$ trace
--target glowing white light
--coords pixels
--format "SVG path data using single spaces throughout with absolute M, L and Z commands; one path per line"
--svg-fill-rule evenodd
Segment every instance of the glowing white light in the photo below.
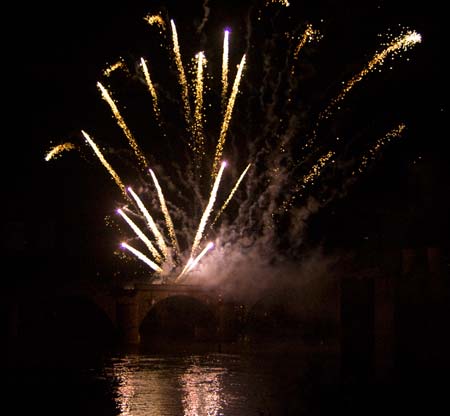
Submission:
M 148 265 L 154 270 L 157 272 L 161 273 L 163 271 L 160 267 L 141 252 L 124 242 L 121 242 L 121 247 L 125 248 L 131 252 L 142 261 Z
M 195 267 L 203 256 L 210 250 L 214 247 L 214 243 L 210 242 L 207 245 L 200 253 L 195 259 L 190 258 L 188 262 L 183 270 L 176 279 L 175 282 L 176 282 L 181 279 L 181 277 L 188 273 Z

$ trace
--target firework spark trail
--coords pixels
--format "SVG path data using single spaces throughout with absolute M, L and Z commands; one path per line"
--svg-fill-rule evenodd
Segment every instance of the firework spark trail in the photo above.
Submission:
M 57 145 L 50 149 L 50 151 L 46 154 L 45 159 L 45 161 L 48 161 L 55 157 L 59 155 L 64 151 L 68 151 L 76 149 L 75 145 L 69 142 L 68 142 L 61 144 Z
M 401 136 L 406 126 L 402 123 L 395 128 L 391 130 L 384 136 L 378 139 L 375 143 L 361 158 L 360 164 L 356 170 L 352 172 L 352 176 L 354 176 L 358 173 L 362 173 L 367 167 L 369 162 L 374 159 L 381 149 L 383 147 L 393 139 Z
M 273 4 L 275 3 L 280 4 L 286 7 L 289 7 L 290 5 L 290 3 L 286 0 L 266 0 L 266 4 L 264 5 L 268 6 L 269 4 Z
M 182 89 L 182 98 L 184 106 L 185 114 L 185 118 L 188 128 L 191 124 L 191 112 L 189 100 L 189 92 L 188 85 L 182 61 L 178 39 L 177 31 L 175 24 L 173 20 L 171 20 L 172 35 L 173 45 L 173 50 L 178 71 L 179 79 L 179 83 Z
M 122 242 L 121 245 L 124 249 L 125 248 L 131 252 L 137 257 L 152 268 L 155 272 L 162 273 L 163 271 L 160 266 L 159 266 L 151 260 L 141 252 L 124 242 Z
M 380 52 L 376 53 L 368 63 L 365 68 L 348 81 L 339 95 L 332 100 L 328 106 L 319 116 L 319 120 L 326 119 L 331 115 L 332 111 L 336 104 L 343 100 L 348 93 L 354 86 L 358 82 L 362 80 L 366 76 L 378 65 L 382 65 L 389 54 L 398 53 L 401 49 L 405 50 L 413 46 L 421 41 L 421 35 L 414 31 L 407 31 L 405 34 L 396 38 L 384 49 Z
M 315 126 L 312 130 L 310 136 L 302 146 L 303 150 L 311 148 L 317 136 L 317 131 L 320 122 L 327 119 L 331 116 L 336 105 L 343 100 L 353 87 L 373 70 L 378 65 L 382 65 L 389 54 L 399 53 L 401 49 L 406 50 L 416 44 L 421 42 L 421 35 L 415 31 L 407 31 L 406 34 L 397 37 L 392 41 L 380 52 L 376 53 L 363 69 L 359 73 L 355 75 L 347 82 L 342 90 L 335 98 L 331 100 L 327 107 L 318 115 L 318 119 Z
M 328 152 L 323 156 L 319 158 L 318 162 L 314 165 L 312 167 L 308 174 L 304 175 L 301 181 L 302 185 L 310 183 L 321 174 L 321 170 L 335 154 L 332 150 Z M 299 189 L 295 187 L 293 192 L 297 192 Z
M 291 75 L 294 75 L 294 65 L 296 61 L 298 61 L 299 54 L 307 42 L 313 40 L 313 39 L 318 37 L 319 32 L 313 28 L 311 24 L 308 24 L 302 36 L 293 53 L 293 60 L 294 62 L 291 67 Z
M 189 273 L 198 263 L 204 255 L 214 247 L 214 244 L 211 242 L 210 241 L 207 245 L 197 256 L 189 265 L 185 272 L 185 274 Z
M 118 124 L 122 129 L 137 157 L 143 168 L 147 169 L 147 162 L 145 157 L 141 151 L 138 145 L 131 132 L 126 124 L 117 107 L 114 101 L 105 87 L 99 82 L 96 83 L 101 92 L 103 99 L 109 104 Z
M 222 162 L 221 166 L 217 175 L 215 179 L 213 187 L 211 191 L 209 200 L 201 218 L 194 240 L 191 251 L 191 258 L 196 255 L 197 249 L 203 235 L 204 230 L 215 201 L 219 185 L 223 171 L 227 164 L 226 162 Z
M 182 271 L 177 277 L 174 282 L 177 283 L 183 276 L 191 271 L 198 263 L 204 255 L 214 247 L 214 243 L 210 242 L 207 245 L 199 254 L 195 259 L 190 258 L 186 265 L 183 269 Z
M 161 209 L 163 213 L 170 238 L 172 242 L 173 248 L 177 257 L 179 257 L 180 250 L 175 231 L 173 223 L 168 209 L 166 203 L 163 193 L 155 174 L 152 169 L 149 169 L 152 179 L 156 188 L 160 204 Z
M 133 191 L 131 187 L 128 187 L 128 191 L 132 196 L 145 218 L 150 229 L 153 233 L 155 237 L 157 244 L 163 255 L 166 260 L 168 257 L 168 249 L 163 237 L 156 225 L 152 217 L 145 206 L 142 201 L 137 194 Z
M 152 98 L 153 108 L 155 117 L 158 121 L 160 117 L 160 113 L 157 94 L 151 79 L 147 64 L 143 57 L 142 59 L 141 57 L 141 64 L 142 68 L 148 88 Z
M 125 63 L 121 60 L 120 60 L 115 63 L 109 66 L 103 71 L 103 75 L 107 77 L 108 77 L 115 71 L 119 69 L 121 69 L 127 71 L 127 69 Z
M 176 278 L 174 282 L 176 283 L 185 273 L 186 271 L 193 261 L 192 257 L 191 259 L 190 257 L 188 261 L 180 273 Z
M 313 211 L 316 211 L 318 207 L 323 207 L 332 201 L 336 199 L 336 197 L 341 198 L 347 195 L 349 188 L 354 184 L 357 179 L 357 177 L 367 169 L 370 162 L 374 160 L 383 147 L 393 139 L 400 137 L 406 127 L 402 122 L 397 127 L 392 129 L 382 137 L 378 139 L 375 143 L 360 159 L 358 166 L 352 171 L 350 176 L 346 178 L 340 187 L 330 189 L 330 194 L 319 203 L 317 200 L 313 205 L 313 199 L 309 197 L 306 203 L 313 208 Z M 312 211 L 310 207 L 308 211 Z
M 194 139 L 194 143 L 193 148 L 196 161 L 199 168 L 200 166 L 200 162 L 203 156 L 204 150 L 203 118 L 203 78 L 204 68 L 206 65 L 206 60 L 205 56 L 203 52 L 199 52 L 196 56 L 197 62 L 197 74 L 195 86 L 195 100 L 194 123 L 193 127 Z
M 320 175 L 324 166 L 326 165 L 335 154 L 333 151 L 330 151 L 321 157 L 320 157 L 316 164 L 313 165 L 308 173 L 302 177 L 301 181 L 297 182 L 291 192 L 291 194 L 288 198 L 284 200 L 280 207 L 282 210 L 287 211 L 291 208 L 293 203 L 297 196 L 301 196 L 300 192 L 305 189 L 305 187 Z
M 157 261 L 161 263 L 161 256 L 154 246 L 148 238 L 136 224 L 124 213 L 122 209 L 117 209 L 117 213 L 121 215 L 127 223 L 133 230 L 136 234 L 144 243 Z
M 231 118 L 237 94 L 239 91 L 239 86 L 246 60 L 246 55 L 244 54 L 238 67 L 237 73 L 234 82 L 232 90 L 222 124 L 219 138 L 218 142 L 216 146 L 216 150 L 214 158 L 214 162 L 212 170 L 212 177 L 214 178 L 217 174 L 219 164 L 222 156 L 224 143 L 225 143 L 226 136 Z
M 233 197 L 241 182 L 246 174 L 248 170 L 251 166 L 251 163 L 249 163 L 241 175 L 227 198 L 218 212 L 215 217 L 211 224 L 212 228 L 216 222 L 226 208 Z
M 222 101 L 222 111 L 225 111 L 227 98 L 228 88 L 228 78 L 229 44 L 229 30 L 225 30 L 224 33 L 223 49 L 222 64 L 222 95 L 221 93 Z
M 158 15 L 151 15 L 149 14 L 145 16 L 144 19 L 149 25 L 153 25 L 155 24 L 159 26 L 163 29 L 165 29 L 165 23 L 162 17 Z
M 88 134 L 83 130 L 82 133 L 86 140 L 92 148 L 102 164 L 107 170 L 110 174 L 127 200 L 129 197 L 126 191 L 126 188 L 121 180 L 119 176 L 112 167 L 106 160 L 101 152 L 98 147 Z

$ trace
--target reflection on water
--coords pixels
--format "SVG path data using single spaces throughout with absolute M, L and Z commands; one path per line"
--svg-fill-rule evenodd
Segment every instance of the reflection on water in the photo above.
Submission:
M 214 416 L 225 415 L 229 416 L 303 414 L 310 405 L 311 385 L 333 383 L 335 379 L 337 368 L 333 368 L 333 363 L 317 356 L 313 364 L 310 357 L 272 354 L 223 354 L 223 353 L 157 355 L 139 353 L 113 357 L 105 367 L 105 376 L 114 382 L 114 395 L 118 411 L 121 416 L 146 416 L 150 415 L 167 416 Z
M 211 368 L 207 372 L 200 364 L 193 364 L 188 367 L 186 371 L 181 377 L 181 383 L 183 394 L 182 400 L 184 416 L 193 416 L 202 414 L 209 415 L 218 415 L 221 409 L 221 396 L 222 390 L 220 375 L 224 372 L 224 368 Z
M 187 416 L 208 415 L 219 415 L 223 405 L 225 392 L 222 385 L 223 376 L 226 372 L 222 360 L 218 360 L 211 357 L 190 356 L 186 357 L 168 357 L 160 358 L 142 355 L 130 355 L 122 358 L 114 358 L 108 371 L 109 375 L 117 380 L 116 400 L 121 415 L 125 416 L 132 415 L 138 416 L 151 414 L 158 415 L 183 415 Z
M 34 354 L 30 349 L 28 355 L 17 356 L 15 362 L 2 372 L 3 379 L 8 381 L 4 396 L 9 399 L 1 404 L 1 414 L 16 415 L 33 415 L 41 412 L 47 415 L 86 416 L 271 416 L 328 414 L 336 412 L 338 396 L 338 357 L 328 351 L 274 350 L 264 345 L 258 351 L 236 350 L 222 345 L 219 351 L 216 345 L 207 351 L 178 348 L 163 352 L 159 351 L 110 352 L 94 360 L 80 357 L 77 351 L 60 351 L 56 360 L 55 350 Z
M 29 348 L 26 354 L 12 351 L 2 354 L 2 399 L 0 413 L 6 415 L 87 416 L 307 416 L 343 414 L 350 416 L 363 414 L 369 416 L 408 414 L 421 409 L 423 414 L 443 414 L 441 407 L 448 407 L 448 384 L 426 372 L 419 372 L 414 365 L 405 376 L 382 383 L 359 378 L 349 382 L 342 379 L 343 363 L 336 348 L 317 345 L 309 350 L 291 343 L 261 343 L 257 349 L 220 347 L 195 349 L 190 343 L 188 347 L 172 343 L 169 352 L 159 348 L 145 351 L 117 351 L 94 357 L 80 353 L 80 349 L 68 350 Z

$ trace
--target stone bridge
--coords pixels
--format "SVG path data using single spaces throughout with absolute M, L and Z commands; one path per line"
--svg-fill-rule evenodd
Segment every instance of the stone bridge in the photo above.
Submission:
M 172 323 L 179 319 L 181 324 L 186 320 L 195 330 L 200 329 L 200 337 L 194 339 L 203 339 L 204 330 L 211 339 L 221 341 L 233 340 L 242 323 L 247 324 L 249 316 L 254 316 L 264 296 L 254 303 L 244 305 L 228 297 L 224 298 L 219 291 L 204 287 L 189 285 L 135 283 L 120 287 L 88 282 L 62 284 L 40 285 L 3 291 L 0 296 L 6 317 L 3 322 L 2 336 L 6 329 L 6 344 L 11 346 L 13 350 L 28 354 L 28 349 L 41 345 L 45 353 L 50 345 L 72 345 L 78 350 L 77 341 L 101 340 L 112 334 L 126 344 L 131 345 L 145 344 L 148 336 L 158 335 L 158 328 L 149 330 L 145 325 L 149 317 L 160 319 L 163 324 L 168 322 L 167 333 L 171 333 Z M 302 307 L 302 319 L 313 322 L 327 317 L 333 321 L 338 331 L 337 335 L 340 350 L 347 351 L 349 357 L 360 356 L 362 351 L 366 351 L 368 357 L 373 355 L 382 371 L 391 366 L 394 349 L 394 303 L 393 278 L 386 275 L 365 276 L 349 276 L 336 283 L 331 291 L 318 294 L 304 288 L 302 298 L 293 293 L 294 304 Z M 186 316 L 178 314 L 175 320 L 171 314 L 172 310 L 163 308 L 171 301 L 184 303 L 187 315 L 191 308 L 201 310 L 206 319 L 201 322 L 195 320 L 196 315 Z M 258 315 L 270 321 L 273 310 L 261 308 Z M 277 326 L 284 321 L 274 321 Z M 328 304 L 328 311 L 322 308 Z M 353 351 L 356 344 L 358 351 Z
M 224 301 L 220 293 L 214 290 L 199 286 L 178 284 L 151 284 L 135 283 L 127 287 L 111 287 L 89 283 L 78 283 L 31 288 L 11 293 L 3 300 L 7 307 L 9 338 L 16 338 L 27 327 L 43 327 L 50 321 L 55 320 L 56 315 L 61 314 L 57 324 L 52 324 L 56 331 L 67 325 L 78 325 L 76 312 L 81 304 L 89 306 L 89 311 L 84 318 L 80 313 L 78 321 L 84 320 L 87 324 L 93 324 L 89 318 L 89 313 L 93 316 L 99 314 L 104 316 L 103 322 L 109 322 L 122 341 L 127 344 L 139 344 L 141 340 L 141 327 L 144 321 L 158 306 L 168 300 L 188 301 L 207 312 L 210 321 L 208 325 L 214 329 L 213 337 L 224 337 L 229 326 L 235 315 L 236 305 L 228 300 Z M 70 314 L 74 316 L 72 320 L 65 318 L 63 310 L 67 310 L 74 305 Z
M 176 284 L 140 284 L 128 289 L 125 288 L 115 293 L 115 311 L 109 311 L 111 320 L 115 323 L 121 332 L 124 342 L 131 344 L 138 344 L 140 341 L 140 329 L 144 321 L 151 311 L 166 300 L 170 298 L 189 298 L 196 301 L 209 312 L 216 330 L 215 336 L 223 337 L 230 320 L 232 320 L 235 306 L 232 302 L 224 302 L 220 293 L 214 290 L 199 286 Z M 101 299 L 96 299 L 97 304 L 101 304 Z

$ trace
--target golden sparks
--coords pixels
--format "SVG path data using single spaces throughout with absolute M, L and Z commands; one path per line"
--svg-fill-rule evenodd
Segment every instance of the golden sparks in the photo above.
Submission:
M 236 98 L 239 91 L 239 86 L 246 60 L 246 56 L 244 54 L 238 67 L 237 72 L 225 114 L 223 120 L 222 124 L 219 138 L 218 142 L 216 146 L 216 150 L 214 158 L 214 162 L 212 170 L 212 177 L 214 178 L 217 174 L 219 167 L 220 161 L 222 157 L 223 149 L 226 138 L 226 136 L 233 111 Z
M 281 4 L 282 6 L 289 7 L 290 5 L 290 3 L 286 0 L 266 0 L 266 6 L 268 6 L 270 4 Z
M 82 133 L 88 143 L 92 148 L 100 161 L 110 174 L 125 197 L 128 199 L 128 197 L 125 186 L 119 176 L 112 167 L 107 161 L 96 144 L 90 136 L 83 130 Z
M 297 197 L 297 196 L 301 196 L 301 191 L 305 189 L 308 184 L 313 182 L 316 178 L 320 176 L 323 168 L 330 160 L 335 154 L 333 151 L 329 151 L 318 159 L 317 163 L 313 165 L 308 173 L 302 177 L 302 179 L 294 186 L 293 191 L 290 197 L 284 201 L 281 205 L 281 209 L 285 211 L 289 210 Z
M 161 260 L 161 256 L 160 254 L 149 239 L 148 238 L 142 231 L 131 219 L 122 209 L 117 209 L 117 213 L 121 215 L 127 223 L 146 246 L 158 262 L 162 261 Z
M 160 27 L 161 29 L 165 29 L 165 23 L 163 19 L 160 15 L 153 15 L 147 14 L 149 15 L 144 16 L 144 20 L 150 25 L 156 25 Z
M 215 201 L 219 185 L 223 171 L 226 166 L 226 162 L 222 162 L 221 166 L 217 175 L 215 179 L 213 187 L 211 191 L 208 203 L 204 211 L 199 224 L 197 232 L 195 236 L 191 251 L 191 259 L 196 255 L 197 249 L 203 235 L 204 230 Z
M 183 184 L 192 186 L 191 180 L 202 178 L 201 168 L 205 158 L 213 156 L 208 201 L 200 188 L 194 190 L 205 206 L 199 221 L 190 252 L 181 253 L 170 212 L 160 185 L 154 171 L 148 167 L 148 163 L 110 93 L 101 83 L 96 83 L 103 99 L 107 102 L 118 125 L 122 130 L 142 169 L 146 174 L 150 173 L 159 202 L 160 216 L 158 225 L 139 196 L 131 187 L 126 188 L 119 176 L 109 163 L 91 137 L 83 130 L 83 136 L 125 197 L 137 209 L 133 213 L 129 206 L 116 210 L 151 254 L 150 258 L 126 242 L 122 242 L 122 247 L 132 253 L 158 274 L 173 273 L 170 280 L 176 282 L 184 278 L 215 245 L 211 242 L 204 244 L 207 234 L 205 230 L 208 225 L 211 229 L 230 203 L 253 163 L 248 163 L 211 223 L 210 219 L 215 204 L 226 163 L 222 161 L 226 141 L 246 62 L 245 53 L 236 67 L 234 83 L 229 86 L 229 44 L 230 30 L 224 30 L 222 58 L 220 106 L 220 128 L 215 148 L 207 149 L 208 131 L 204 116 L 207 60 L 204 52 L 198 52 L 189 66 L 191 70 L 186 78 L 175 21 L 170 20 L 172 40 L 168 35 L 164 36 L 168 42 L 170 55 L 173 60 L 180 93 L 182 110 L 188 132 L 191 136 L 188 146 L 195 156 L 188 161 L 194 163 L 195 172 L 188 171 L 188 179 L 183 178 Z M 275 168 L 269 167 L 268 175 L 261 179 L 271 186 L 268 205 L 264 207 L 272 214 L 278 209 L 288 210 L 293 208 L 294 200 L 306 195 L 304 190 L 317 180 L 328 164 L 335 163 L 335 153 L 329 150 L 305 170 L 306 174 L 300 178 L 296 175 L 293 183 L 288 183 L 290 189 L 282 188 L 284 165 L 278 162 Z M 360 71 L 343 85 L 343 89 L 318 116 L 316 127 L 320 121 L 328 118 L 353 87 L 377 67 L 382 65 L 390 55 L 396 55 L 420 42 L 422 37 L 415 31 L 408 31 L 383 45 L 381 52 L 376 52 Z M 322 36 L 309 23 L 301 36 L 293 38 L 288 32 L 291 58 L 285 61 L 287 74 L 295 75 L 294 68 L 306 43 Z M 401 135 L 405 127 L 402 123 L 374 143 L 351 174 L 361 173 L 388 142 Z M 159 123 L 161 117 L 157 91 L 151 79 L 148 61 L 141 57 L 140 64 L 147 88 L 152 100 L 153 115 Z M 186 229 L 198 218 L 187 218 L 188 214 L 174 209 L 174 218 L 181 223 L 181 229 L 188 232 L 179 237 L 189 236 L 189 241 L 180 240 L 185 245 L 190 245 L 192 228 Z M 76 149 L 72 143 L 64 143 L 52 148 L 44 157 L 48 161 L 66 151 Z M 169 26 L 160 15 L 148 15 L 143 18 L 149 25 L 159 27 L 160 33 Z M 122 59 L 102 71 L 107 78 L 115 71 L 128 69 Z M 265 0 L 265 6 L 275 4 L 287 7 L 291 4 L 286 0 Z M 290 155 L 282 143 L 279 149 L 285 158 Z M 281 114 L 274 122 L 285 124 L 286 118 Z M 269 225 L 270 217 L 263 215 L 263 226 Z M 144 224 L 150 233 L 148 237 L 138 224 Z M 273 149 L 262 148 L 255 159 L 264 151 Z M 277 202 L 282 198 L 286 198 L 280 207 Z M 276 176 L 276 182 L 271 184 L 269 179 Z M 274 137 L 280 138 L 279 132 L 274 130 Z M 312 143 L 312 138 L 306 141 L 306 147 Z M 156 196 L 152 194 L 152 203 L 156 202 Z M 284 193 L 274 194 L 282 189 Z M 277 158 L 268 160 L 279 162 Z M 139 218 L 136 222 L 131 218 Z
M 103 70 L 103 75 L 107 77 L 108 77 L 115 71 L 120 69 L 123 70 L 127 71 L 127 68 L 123 60 L 120 60 L 109 66 L 107 68 Z
M 137 157 L 143 168 L 146 169 L 147 167 L 147 162 L 145 157 L 141 151 L 136 141 L 120 113 L 114 101 L 105 87 L 99 82 L 96 83 L 101 92 L 103 98 L 109 105 L 118 124 L 122 129 Z
M 218 219 L 226 208 L 233 197 L 241 182 L 252 164 L 250 162 L 240 176 L 238 180 L 220 209 L 216 215 L 214 219 L 211 224 L 211 227 L 215 224 Z
M 196 258 L 192 259 L 191 257 L 189 260 L 186 264 L 182 271 L 177 277 L 175 280 L 175 284 L 176 283 L 186 274 L 195 267 L 203 256 L 215 246 L 212 242 L 209 242 L 202 251 L 198 254 Z
M 362 156 L 359 165 L 356 170 L 352 172 L 352 176 L 362 173 L 367 167 L 370 161 L 374 160 L 383 147 L 389 143 L 393 139 L 400 137 L 406 127 L 405 124 L 401 123 L 395 128 L 390 131 L 385 135 L 377 140 L 373 146 L 369 149 L 367 153 Z
M 319 116 L 320 119 L 327 119 L 331 114 L 333 109 L 338 103 L 344 99 L 344 98 L 354 86 L 378 66 L 383 64 L 388 56 L 391 54 L 397 54 L 408 49 L 416 44 L 421 42 L 421 35 L 414 31 L 407 31 L 406 33 L 395 38 L 381 51 L 376 53 L 363 69 L 349 80 L 344 86 L 340 94 L 332 100 L 326 109 Z
M 158 273 L 162 273 L 163 269 L 158 265 L 146 256 L 140 251 L 136 249 L 128 244 L 122 241 L 121 246 L 124 248 L 128 250 L 141 260 L 148 265 L 155 271 Z
M 150 229 L 153 233 L 155 237 L 157 244 L 163 255 L 166 260 L 169 255 L 168 248 L 161 233 L 160 232 L 155 222 L 145 206 L 142 201 L 137 194 L 133 191 L 131 187 L 128 187 L 128 190 L 137 204 L 141 212 L 144 216 Z
M 193 149 L 196 157 L 197 167 L 200 167 L 200 161 L 203 155 L 204 151 L 203 117 L 203 87 L 204 69 L 206 66 L 207 61 L 203 52 L 199 52 L 196 56 L 197 66 L 197 73 L 195 87 L 195 104 L 194 121 L 193 130 L 194 140 Z
M 223 49 L 222 62 L 222 96 L 221 94 L 222 100 L 222 109 L 224 112 L 225 108 L 227 99 L 228 89 L 228 72 L 229 50 L 229 30 L 225 30 L 224 33 Z
M 301 50 L 307 42 L 319 37 L 319 32 L 313 28 L 311 24 L 308 24 L 301 38 L 294 51 L 294 61 L 298 59 L 298 56 Z
M 184 105 L 185 113 L 185 117 L 187 125 L 190 126 L 191 120 L 191 110 L 189 100 L 189 92 L 188 85 L 182 61 L 175 22 L 171 20 L 172 35 L 173 45 L 173 49 L 175 60 L 177 66 L 179 78 L 179 83 L 182 89 L 182 98 Z
M 63 151 L 68 151 L 76 149 L 76 147 L 73 143 L 67 142 L 63 143 L 55 146 L 51 148 L 45 156 L 45 160 L 48 161 L 57 157 L 60 156 Z
M 158 103 L 158 99 L 156 91 L 152 82 L 151 79 L 149 71 L 148 66 L 144 58 L 141 58 L 141 65 L 147 85 L 148 88 L 152 99 L 154 114 L 156 119 L 159 120 L 160 116 L 160 112 Z
M 155 174 L 152 169 L 148 169 L 150 173 L 156 189 L 160 204 L 160 206 L 164 216 L 168 232 L 172 242 L 173 247 L 176 252 L 176 255 L 179 256 L 180 250 L 175 231 L 172 219 L 171 218 L 170 213 L 167 207 L 164 195 Z

